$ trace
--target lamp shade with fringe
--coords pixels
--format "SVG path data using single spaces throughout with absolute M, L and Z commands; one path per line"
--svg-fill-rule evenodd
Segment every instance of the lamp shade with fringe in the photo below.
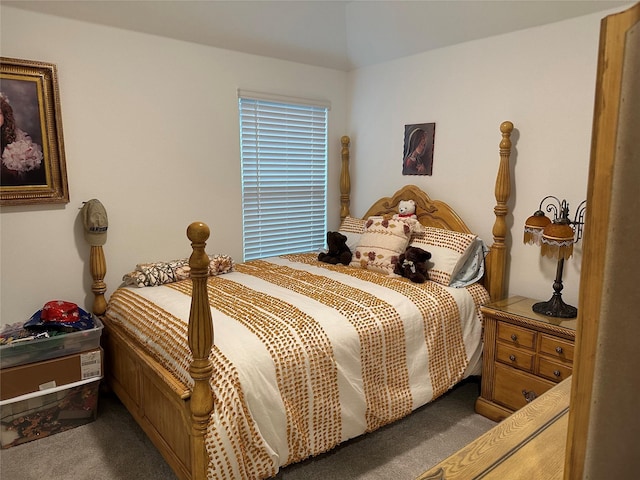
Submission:
M 525 221 L 524 234 L 524 244 L 533 244 L 540 245 L 543 231 L 547 225 L 551 224 L 551 220 L 546 216 L 542 210 L 538 210 Z
M 541 240 L 541 255 L 558 260 L 562 259 L 566 260 L 571 257 L 575 240 L 573 227 L 567 223 L 551 223 L 544 227 Z

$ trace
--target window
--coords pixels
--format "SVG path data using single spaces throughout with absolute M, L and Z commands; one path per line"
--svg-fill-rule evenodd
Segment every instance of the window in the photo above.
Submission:
M 276 99 L 239 93 L 240 129 L 242 172 L 243 223 L 243 250 L 244 260 L 248 260 L 283 254 L 314 251 L 325 246 L 326 229 L 327 141 L 327 118 L 328 106 Z

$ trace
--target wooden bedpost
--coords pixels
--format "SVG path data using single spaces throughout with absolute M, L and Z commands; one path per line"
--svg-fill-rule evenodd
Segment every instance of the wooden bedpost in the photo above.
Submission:
M 350 153 L 349 149 L 350 139 L 348 136 L 342 136 L 341 139 L 342 148 L 341 153 L 342 158 L 340 182 L 340 186 L 341 194 L 340 198 L 341 204 L 341 211 L 340 216 L 342 221 L 346 216 L 350 215 L 349 206 L 350 208 L 350 191 L 351 187 L 350 182 L 350 173 L 349 169 Z
M 506 217 L 508 210 L 507 204 L 511 190 L 510 170 L 511 134 L 513 127 L 512 122 L 506 121 L 499 126 L 503 137 L 500 143 L 500 162 L 495 185 L 495 196 L 497 203 L 494 209 L 495 221 L 492 232 L 493 236 L 493 242 L 486 267 L 488 271 L 486 277 L 490 280 L 487 286 L 492 302 L 505 298 L 506 293 L 507 250 L 505 240 L 507 232 Z
M 90 273 L 93 280 L 91 289 L 94 295 L 94 299 L 92 308 L 92 312 L 96 315 L 100 316 L 105 313 L 107 304 L 104 295 L 106 291 L 106 285 L 104 281 L 104 278 L 106 274 L 106 262 L 102 246 L 92 246 L 90 248 Z
M 189 259 L 189 263 L 191 270 L 190 274 L 192 281 L 192 296 L 188 330 L 188 344 L 193 356 L 189 371 L 194 383 L 190 401 L 192 424 L 192 450 L 191 454 L 192 464 L 191 470 L 193 479 L 199 479 L 201 474 L 206 473 L 209 462 L 208 456 L 205 446 L 205 436 L 211 412 L 213 408 L 213 393 L 210 383 L 213 370 L 212 364 L 209 358 L 213 341 L 213 325 L 207 290 L 207 283 L 209 264 L 209 258 L 205 251 L 206 242 L 211 232 L 206 224 L 199 222 L 194 222 L 187 228 L 187 235 L 191 242 L 193 251 Z

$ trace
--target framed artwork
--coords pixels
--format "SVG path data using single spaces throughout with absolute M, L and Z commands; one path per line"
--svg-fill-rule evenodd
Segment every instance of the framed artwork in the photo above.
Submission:
M 415 124 L 405 125 L 404 136 L 404 146 L 402 171 L 403 175 L 432 175 L 435 128 L 435 123 L 424 123 L 420 124 Z
M 1 147 L 0 205 L 16 205 L 58 203 L 69 203 L 69 198 L 56 66 L 48 63 L 0 57 L 0 117 Z

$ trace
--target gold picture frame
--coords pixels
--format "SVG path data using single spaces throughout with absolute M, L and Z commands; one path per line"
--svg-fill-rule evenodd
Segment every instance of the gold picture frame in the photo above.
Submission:
M 4 57 L 0 57 L 0 92 L 2 147 L 0 154 L 0 206 L 39 204 L 68 203 L 69 199 L 60 104 L 56 65 L 48 63 Z

